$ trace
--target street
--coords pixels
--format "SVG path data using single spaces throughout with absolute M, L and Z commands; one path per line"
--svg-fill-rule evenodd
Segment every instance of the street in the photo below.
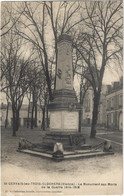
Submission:
M 97 130 L 96 137 L 97 138 L 101 140 L 102 141 L 106 140 L 110 140 L 112 144 L 114 152 L 122 152 L 123 140 L 123 132 L 121 131 L 107 131 L 103 129 L 102 130 L 98 129 L 100 130 Z M 82 129 L 82 133 L 86 134 L 89 138 L 90 135 L 90 128 L 88 127 L 83 127 Z
M 18 147 L 18 143 L 21 137 L 24 137 L 33 142 L 39 141 L 37 142 L 43 141 L 41 136 L 43 132 L 39 130 L 22 129 L 17 132 L 17 137 L 12 137 L 10 130 L 6 130 L 2 131 L 2 186 L 3 192 L 8 191 L 12 191 L 11 193 L 18 196 L 23 196 L 23 192 L 17 193 L 13 192 L 18 190 L 22 191 L 27 190 L 26 195 L 32 195 L 28 191 L 34 190 L 41 191 L 36 195 L 43 194 L 49 194 L 45 184 L 44 187 L 33 185 L 31 184 L 35 182 L 43 184 L 48 183 L 60 183 L 61 187 L 63 182 L 70 183 L 75 183 L 74 186 L 77 186 L 80 182 L 80 186 L 77 189 L 69 185 L 68 189 L 65 188 L 61 189 L 57 188 L 57 191 L 60 191 L 60 193 L 68 194 L 72 192 L 76 194 L 104 194 L 122 194 L 122 145 L 112 144 L 115 150 L 115 154 L 113 155 L 83 159 L 67 161 L 57 162 L 52 161 L 48 159 L 43 159 L 39 157 L 31 156 L 26 154 L 20 153 L 16 151 Z M 117 140 L 115 138 L 116 134 L 104 134 L 103 136 L 107 139 L 112 135 L 112 139 L 115 141 L 122 142 L 121 138 Z M 11 183 L 14 182 L 24 182 L 30 185 L 21 185 L 11 186 L 7 183 Z M 56 189 L 52 187 L 50 193 L 52 194 Z M 101 137 L 102 138 L 102 134 L 96 134 Z M 112 186 L 108 185 L 108 183 L 113 184 Z M 98 183 L 97 187 L 94 183 Z M 7 185 L 4 185 L 6 181 Z M 88 185 L 82 185 L 86 183 Z M 103 183 L 106 186 L 102 186 Z M 8 194 L 2 194 L 6 196 Z M 99 143 L 101 140 L 99 138 Z

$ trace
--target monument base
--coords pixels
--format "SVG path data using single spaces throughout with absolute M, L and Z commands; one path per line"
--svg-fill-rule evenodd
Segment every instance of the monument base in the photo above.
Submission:
M 59 162 L 57 161 L 68 160 L 74 160 L 88 158 L 97 157 L 110 155 L 114 155 L 114 152 L 110 151 L 110 152 L 97 151 L 99 150 L 92 151 L 88 150 L 90 151 L 79 151 L 81 150 L 70 152 L 64 152 L 63 157 L 64 158 L 57 158 L 59 157 L 54 158 L 52 152 L 51 154 L 49 153 L 42 152 L 42 151 L 40 152 L 36 150 L 25 149 L 21 150 L 19 149 L 16 151 L 31 155 L 47 159 L 49 159 Z
M 52 159 L 56 161 L 68 160 L 82 158 L 88 158 L 92 157 L 109 155 L 113 155 L 114 153 L 112 150 L 111 142 L 105 141 L 104 141 L 101 143 L 94 146 L 95 145 L 86 145 L 85 143 L 85 139 L 81 133 L 65 133 L 65 132 L 60 134 L 60 132 L 47 132 L 45 136 L 42 144 L 37 143 L 35 144 L 32 143 L 23 138 L 20 140 L 18 149 L 17 151 L 40 157 Z
M 42 145 L 44 149 L 51 151 L 53 151 L 54 145 L 57 143 L 61 143 L 63 145 L 64 151 L 69 151 L 77 149 L 81 149 L 82 145 L 83 147 L 84 145 L 86 141 L 85 142 L 85 138 L 82 133 L 76 132 L 69 132 L 71 131 L 67 132 L 51 131 L 46 133 L 43 139 L 43 141 Z
M 69 151 L 79 149 L 85 144 L 85 140 L 84 135 L 78 132 L 79 116 L 79 111 L 81 110 L 81 106 L 77 101 L 75 91 L 71 89 L 62 89 L 60 90 L 55 90 L 53 95 L 54 98 L 48 106 L 49 114 L 50 121 L 49 130 L 45 135 L 43 139 L 43 143 L 42 144 L 44 149 L 51 151 L 53 151 L 54 146 L 56 143 L 60 143 L 63 145 L 64 151 Z

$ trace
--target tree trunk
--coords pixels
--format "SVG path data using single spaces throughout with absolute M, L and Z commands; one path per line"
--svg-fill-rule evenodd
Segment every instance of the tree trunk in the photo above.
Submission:
M 9 127 L 8 126 L 8 116 L 9 106 L 9 102 L 7 102 L 6 117 L 5 122 L 5 128 Z
M 46 118 L 47 124 L 47 128 L 49 128 L 49 121 L 48 112 L 48 108 L 46 104 Z
M 34 89 L 33 96 L 32 108 L 31 117 L 31 129 L 33 129 L 34 125 L 34 116 L 35 102 L 35 91 Z
M 29 120 L 30 108 L 30 101 L 29 99 L 28 109 L 27 122 L 27 128 L 29 128 Z
M 34 102 L 32 106 L 31 121 L 31 129 L 33 129 L 34 125 L 34 117 L 33 119 L 34 113 Z
M 16 136 L 16 122 L 15 124 L 16 118 L 16 114 L 14 108 L 12 108 L 13 116 L 12 127 L 13 125 L 13 136 Z
M 81 110 L 79 112 L 79 132 L 81 133 L 82 119 L 82 107 Z M 80 89 L 80 104 L 82 104 L 82 82 L 81 80 Z
M 37 102 L 35 105 L 35 127 L 37 127 Z
M 56 57 L 56 61 L 55 74 L 54 86 L 54 90 L 56 90 L 56 82 L 57 68 L 57 58 L 58 54 L 57 45 L 57 36 L 55 34 L 55 49 Z
M 19 110 L 17 110 L 16 113 L 16 122 L 15 120 L 16 127 L 16 131 L 18 131 L 19 127 Z
M 93 110 L 92 119 L 91 132 L 90 137 L 93 138 L 96 136 L 96 128 L 98 116 L 98 112 L 100 97 L 100 92 L 98 92 L 94 94 L 94 103 Z
M 81 134 L 82 121 L 82 108 L 79 112 L 79 131 Z
M 44 131 L 45 129 L 45 105 L 42 109 L 42 116 L 43 114 L 41 127 Z

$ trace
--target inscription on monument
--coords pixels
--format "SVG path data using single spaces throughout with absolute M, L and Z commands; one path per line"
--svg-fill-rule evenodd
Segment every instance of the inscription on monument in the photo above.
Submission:
M 50 128 L 53 129 L 61 129 L 61 112 L 57 111 L 58 112 L 51 112 L 50 115 Z
M 76 129 L 77 131 L 78 127 L 78 112 L 71 112 L 65 111 L 63 112 L 64 122 L 64 127 L 62 128 L 67 129 Z

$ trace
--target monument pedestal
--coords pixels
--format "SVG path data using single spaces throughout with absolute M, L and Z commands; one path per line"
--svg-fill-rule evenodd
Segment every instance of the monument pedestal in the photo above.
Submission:
M 61 143 L 63 146 L 64 151 L 72 151 L 78 149 L 82 149 L 83 147 L 86 148 L 85 143 L 85 139 L 83 135 L 83 134 L 75 132 L 54 132 L 51 131 L 47 132 L 43 139 L 43 143 L 42 144 L 43 148 L 49 151 L 53 151 L 54 145 L 57 143 Z
M 50 128 L 43 139 L 43 147 L 51 151 L 53 150 L 55 144 L 58 143 L 58 142 L 63 144 L 64 151 L 65 150 L 67 150 L 80 149 L 83 144 L 85 144 L 85 140 L 84 136 L 80 133 L 78 132 L 79 116 L 80 104 L 78 104 L 74 90 L 71 90 L 64 89 L 60 90 L 56 90 L 54 94 L 54 98 L 53 100 L 48 106 L 49 111 L 50 115 Z
M 56 84 L 56 90 L 54 91 L 53 98 L 52 102 L 48 105 L 48 108 L 50 116 L 50 126 L 49 131 L 44 138 L 43 143 L 46 148 L 53 150 L 54 145 L 58 142 L 63 144 L 63 146 L 64 150 L 68 150 L 77 149 L 86 142 L 82 134 L 78 132 L 79 128 L 78 126 L 79 124 L 79 110 L 81 110 L 81 107 L 77 100 L 75 92 L 73 88 L 73 77 L 72 56 L 72 41 L 70 36 L 68 35 L 61 35 L 58 40 L 57 48 L 58 50 L 57 63 Z

